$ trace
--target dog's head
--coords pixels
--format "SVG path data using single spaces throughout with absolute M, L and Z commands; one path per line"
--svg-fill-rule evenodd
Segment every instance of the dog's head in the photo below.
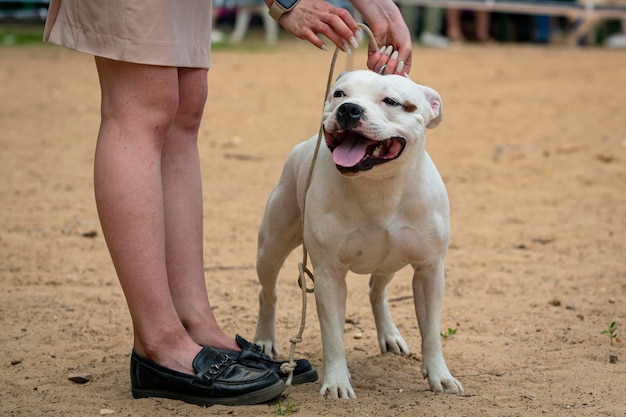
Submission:
M 440 95 L 431 88 L 416 84 L 407 77 L 398 75 L 380 75 L 366 69 L 343 74 L 333 85 L 326 100 L 322 122 L 327 146 L 333 154 L 333 160 L 338 170 L 345 175 L 356 175 L 400 158 L 408 147 L 424 148 L 424 129 L 436 127 L 442 119 L 442 107 Z

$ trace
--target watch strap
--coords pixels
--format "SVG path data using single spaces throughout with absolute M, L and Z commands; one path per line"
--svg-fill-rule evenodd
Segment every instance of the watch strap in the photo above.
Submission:
M 295 1 L 289 8 L 285 8 L 282 4 L 280 4 L 278 0 L 274 0 L 271 5 L 269 9 L 269 13 L 272 18 L 276 21 L 278 22 L 280 18 L 284 14 L 288 12 L 294 8 L 300 0 Z

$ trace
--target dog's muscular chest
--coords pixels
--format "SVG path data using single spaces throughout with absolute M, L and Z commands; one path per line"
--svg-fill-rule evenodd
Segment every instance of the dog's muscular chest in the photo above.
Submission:
M 420 243 L 414 228 L 406 225 L 388 225 L 384 226 L 365 224 L 360 227 L 348 233 L 338 247 L 337 260 L 341 263 L 348 266 L 351 271 L 359 274 L 382 273 L 389 273 L 397 271 L 411 262 L 415 262 L 420 256 Z
M 334 264 L 342 269 L 347 269 L 357 274 L 384 273 L 391 273 L 397 271 L 410 263 L 419 262 L 428 257 L 429 249 L 415 226 L 406 223 L 392 222 L 383 224 L 366 221 L 358 224 L 349 225 L 344 222 L 342 227 L 332 227 L 317 229 L 317 241 L 325 247 L 323 251 L 326 255 L 314 258 L 315 263 Z M 315 249 L 310 256 L 314 257 Z M 334 247 L 328 248 L 329 243 Z

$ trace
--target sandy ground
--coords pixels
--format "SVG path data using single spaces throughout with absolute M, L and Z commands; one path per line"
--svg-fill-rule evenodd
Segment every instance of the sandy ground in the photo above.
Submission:
M 447 283 L 441 326 L 458 330 L 443 342 L 449 368 L 465 386 L 466 396 L 434 395 L 420 375 L 420 339 L 411 298 L 409 270 L 402 270 L 389 287 L 392 313 L 414 353 L 408 358 L 380 354 L 367 297 L 367 277 L 350 275 L 345 342 L 357 400 L 329 402 L 318 396 L 320 382 L 289 388 L 279 402 L 247 407 L 200 407 L 166 399 L 131 399 L 128 367 L 132 336 L 130 318 L 99 227 L 92 191 L 92 163 L 99 118 L 99 90 L 92 58 L 58 48 L 37 45 L 0 48 L 0 414 L 4 416 L 86 416 L 110 413 L 121 416 L 273 415 L 283 413 L 306 416 L 626 416 L 626 346 L 600 333 L 614 320 L 621 336 L 626 326 L 626 54 L 622 51 L 491 45 L 432 50 L 415 47 L 413 78 L 440 91 L 444 104 L 444 123 L 429 133 L 427 147 L 447 184 L 452 210 L 452 243 L 446 259 Z M 299 42 L 287 42 L 274 49 L 216 51 L 210 77 L 210 96 L 200 137 L 204 184 L 206 277 L 217 316 L 227 332 L 252 337 L 255 328 L 257 284 L 254 269 L 256 234 L 266 198 L 292 145 L 316 133 L 331 56 Z M 296 281 L 299 250 L 288 259 L 280 280 L 279 335 L 284 353 L 300 319 L 300 299 Z M 308 357 L 322 373 L 321 344 L 314 306 L 312 302 L 299 355 Z M 351 64 L 342 55 L 337 69 L 364 67 L 364 50 L 359 50 Z M 90 373 L 91 381 L 80 385 L 67 379 L 73 373 Z M 617 355 L 617 363 L 609 363 L 608 351 Z

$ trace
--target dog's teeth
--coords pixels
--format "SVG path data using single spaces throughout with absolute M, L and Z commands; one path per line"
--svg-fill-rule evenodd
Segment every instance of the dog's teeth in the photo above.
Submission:
M 382 145 L 379 145 L 373 150 L 372 154 L 374 157 L 378 157 L 380 154 L 382 150 Z

